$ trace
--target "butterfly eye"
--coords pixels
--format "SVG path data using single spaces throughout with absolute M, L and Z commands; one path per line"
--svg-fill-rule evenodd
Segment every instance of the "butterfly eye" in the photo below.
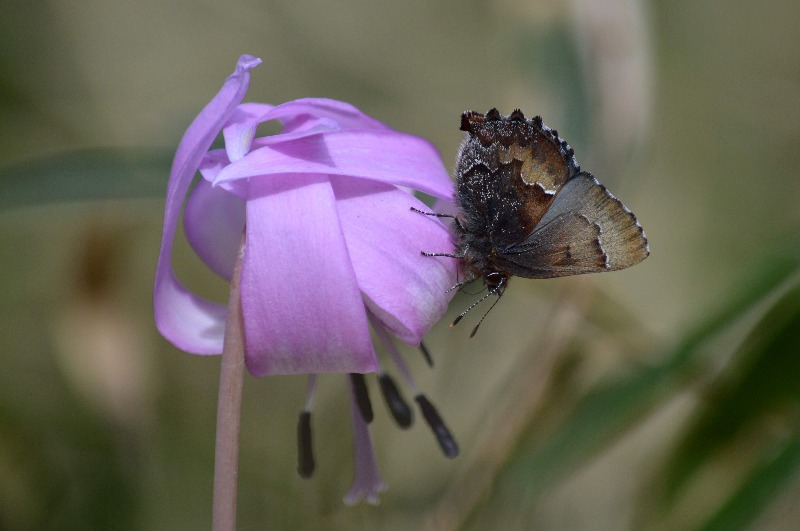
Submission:
M 484 278 L 484 282 L 487 288 L 491 291 L 504 282 L 505 276 L 503 273 L 498 272 L 494 271 L 486 274 Z

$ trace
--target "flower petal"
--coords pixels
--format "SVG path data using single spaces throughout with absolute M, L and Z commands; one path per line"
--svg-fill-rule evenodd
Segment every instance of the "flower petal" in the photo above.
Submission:
M 174 276 L 171 263 L 171 251 L 183 201 L 204 155 L 228 118 L 246 94 L 250 79 L 250 70 L 262 61 L 252 56 L 244 55 L 239 58 L 235 72 L 228 77 L 219 93 L 211 100 L 190 125 L 179 144 L 172 167 L 167 189 L 164 226 L 154 288 L 154 304 L 155 322 L 162 335 L 180 349 L 199 354 L 221 353 L 226 308 L 197 297 L 181 285 Z
M 245 202 L 237 196 L 219 188 L 215 188 L 207 181 L 201 178 L 191 193 L 185 207 L 183 221 L 187 240 L 198 255 L 215 273 L 228 280 L 232 278 L 233 269 L 238 252 L 245 225 Z
M 211 182 L 222 169 L 230 163 L 226 151 L 223 149 L 215 149 L 208 152 L 203 159 L 199 167 L 199 171 L 205 180 Z
M 253 375 L 336 372 L 375 372 L 377 367 L 365 309 L 338 220 L 333 192 L 328 177 L 320 175 L 290 175 L 292 176 L 252 179 L 246 210 L 246 238 L 242 277 L 242 304 L 245 328 L 247 367 Z
M 348 103 L 331 99 L 321 98 L 306 98 L 291 101 L 275 107 L 265 116 L 266 120 L 279 119 L 284 125 L 283 133 L 293 133 L 299 128 L 307 128 L 304 124 L 306 120 L 328 119 L 338 124 L 338 129 L 367 129 L 390 130 L 388 126 L 368 116 L 352 105 Z
M 284 125 L 281 134 L 259 138 L 254 144 L 259 147 L 265 145 L 319 133 L 344 129 L 380 129 L 389 130 L 387 126 L 366 115 L 350 104 L 335 100 L 320 98 L 306 98 L 285 103 L 276 107 L 271 105 L 256 103 L 244 103 L 237 108 L 223 130 L 228 157 L 232 161 L 238 160 L 251 150 L 257 126 L 261 123 L 272 120 L 278 120 Z
M 418 137 L 387 130 L 372 130 L 368 131 L 342 130 L 268 145 L 252 151 L 240 160 L 226 167 L 216 176 L 213 183 L 241 195 L 246 194 L 245 185 L 236 181 L 256 176 L 314 173 L 360 177 L 400 186 L 406 186 L 440 198 L 453 199 L 453 185 L 437 151 L 430 143 Z
M 331 177 L 341 224 L 360 289 L 364 295 L 368 309 L 401 340 L 410 344 L 418 344 L 431 326 L 443 315 L 454 292 L 446 292 L 456 281 L 456 259 L 422 256 L 420 251 L 439 252 L 454 252 L 448 229 L 438 219 L 410 211 L 411 207 L 428 210 L 423 203 L 403 190 L 373 181 L 340 177 Z
M 237 107 L 223 129 L 223 135 L 225 142 L 225 148 L 230 161 L 238 160 L 250 150 L 250 146 L 254 138 L 258 124 L 265 120 L 261 118 L 273 107 L 272 105 L 257 103 L 244 103 Z

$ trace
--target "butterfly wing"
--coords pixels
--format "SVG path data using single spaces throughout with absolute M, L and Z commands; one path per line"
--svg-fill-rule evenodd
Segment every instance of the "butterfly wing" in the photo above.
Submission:
M 619 270 L 637 264 L 649 255 L 648 241 L 635 216 L 588 173 L 580 173 L 570 180 L 559 190 L 550 207 L 528 237 L 523 242 L 504 249 L 500 253 L 511 274 L 529 278 L 549 278 L 596 272 Z
M 557 136 L 557 132 L 546 127 L 538 116 L 532 120 L 526 120 L 519 110 L 504 118 L 494 108 L 485 115 L 468 111 L 463 114 L 461 129 L 469 133 L 463 142 L 456 160 L 457 191 L 460 206 L 488 232 L 496 233 L 507 232 L 496 238 L 510 245 L 517 242 L 530 233 L 550 207 L 556 195 L 567 181 L 579 172 L 579 167 L 568 144 Z

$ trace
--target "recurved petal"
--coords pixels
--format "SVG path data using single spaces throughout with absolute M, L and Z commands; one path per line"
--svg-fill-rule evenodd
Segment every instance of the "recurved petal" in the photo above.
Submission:
M 337 372 L 374 372 L 377 368 L 366 313 L 337 215 L 334 196 L 328 177 L 323 175 L 289 175 L 255 179 L 250 182 L 250 196 L 246 208 L 246 239 L 241 282 L 242 304 L 246 342 L 246 363 L 252 375 Z
M 350 104 L 335 100 L 320 98 L 306 98 L 285 103 L 276 107 L 259 103 L 244 103 L 236 109 L 223 130 L 228 157 L 232 161 L 240 160 L 252 147 L 287 141 L 292 139 L 315 134 L 343 129 L 390 129 L 383 124 L 366 115 Z M 271 120 L 278 120 L 284 126 L 279 134 L 254 139 L 258 124 Z
M 199 354 L 221 353 L 226 308 L 198 298 L 182 286 L 174 276 L 171 263 L 171 252 L 183 202 L 190 185 L 206 152 L 235 108 L 245 96 L 250 80 L 250 69 L 260 64 L 260 59 L 247 55 L 240 57 L 235 71 L 225 82 L 222 88 L 189 126 L 178 147 L 168 183 L 163 232 L 154 288 L 154 309 L 156 325 L 163 336 L 182 350 Z
M 205 180 L 211 182 L 222 169 L 230 163 L 226 151 L 223 149 L 215 149 L 207 152 L 200 164 L 199 171 Z
M 213 184 L 233 191 L 239 195 L 247 194 L 243 185 L 237 181 L 256 176 L 314 173 L 359 177 L 399 186 L 404 186 L 427 193 L 435 197 L 453 199 L 453 185 L 437 151 L 431 144 L 419 137 L 387 130 L 341 130 L 268 145 L 252 151 L 238 161 L 224 168 L 214 179 Z
M 236 108 L 223 129 L 223 135 L 225 142 L 225 148 L 230 161 L 236 161 L 246 154 L 250 149 L 251 144 L 254 138 L 258 124 L 266 120 L 264 117 L 273 106 L 266 104 L 250 102 L 241 104 Z
M 245 202 L 237 196 L 219 188 L 215 188 L 206 180 L 200 179 L 190 195 L 184 210 L 184 227 L 188 242 L 203 261 L 216 273 L 227 280 L 231 279 L 245 224 Z
M 410 211 L 411 206 L 426 211 L 427 207 L 415 197 L 400 189 L 373 181 L 331 177 L 342 228 L 359 285 L 369 310 L 400 339 L 408 344 L 418 344 L 429 329 L 443 315 L 454 292 L 446 292 L 456 281 L 456 261 L 450 258 L 421 256 L 421 251 L 434 252 L 454 252 L 448 231 L 438 219 Z
M 331 99 L 321 98 L 304 98 L 291 101 L 275 107 L 267 114 L 266 119 L 279 119 L 284 125 L 283 133 L 291 133 L 300 128 L 306 128 L 305 121 L 312 120 L 328 119 L 337 124 L 339 129 L 367 129 L 390 130 L 388 126 L 368 116 L 352 105 L 348 103 Z

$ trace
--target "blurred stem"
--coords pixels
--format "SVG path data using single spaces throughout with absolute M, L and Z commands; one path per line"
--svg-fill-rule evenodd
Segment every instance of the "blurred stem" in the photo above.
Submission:
M 542 326 L 542 332 L 536 344 L 536 355 L 524 358 L 521 364 L 516 366 L 494 398 L 493 408 L 488 411 L 503 411 L 502 420 L 486 418 L 481 420 L 487 423 L 486 437 L 476 443 L 478 459 L 472 461 L 463 471 L 463 475 L 455 479 L 454 486 L 426 516 L 424 529 L 451 530 L 470 528 L 475 514 L 488 499 L 493 489 L 497 487 L 498 476 L 507 464 L 529 425 L 532 417 L 542 405 L 548 387 L 547 383 L 552 374 L 560 354 L 565 350 L 576 329 L 585 318 L 586 309 L 594 296 L 591 281 L 578 280 L 562 291 L 559 297 L 551 302 L 552 311 L 548 312 L 549 318 Z
M 244 359 L 244 336 L 241 309 L 240 284 L 241 267 L 244 242 L 243 238 L 231 281 L 231 285 L 220 372 L 215 458 L 212 527 L 213 531 L 233 531 L 236 527 L 236 513 L 240 420 Z

